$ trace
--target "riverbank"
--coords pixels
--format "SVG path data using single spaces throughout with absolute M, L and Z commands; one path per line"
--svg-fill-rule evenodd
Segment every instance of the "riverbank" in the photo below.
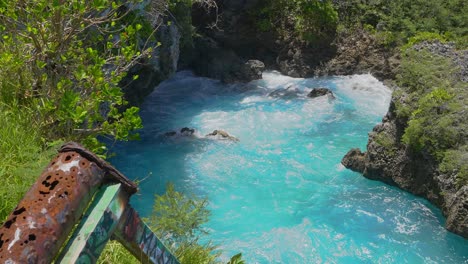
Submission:
M 171 182 L 185 193 L 191 193 L 208 197 L 211 219 L 203 226 L 210 232 L 204 240 L 222 244 L 223 253 L 221 260 L 227 261 L 230 256 L 240 250 L 248 263 L 313 263 L 326 257 L 329 262 L 406 261 L 464 262 L 468 243 L 462 238 L 444 229 L 441 211 L 424 199 L 377 181 L 371 181 L 343 167 L 340 162 L 344 154 L 354 146 L 365 147 L 368 133 L 387 111 L 392 91 L 370 75 L 338 76 L 319 78 L 292 78 L 275 72 L 264 72 L 263 79 L 246 84 L 224 84 L 220 81 L 196 76 L 188 72 L 180 72 L 160 85 L 141 107 L 144 128 L 141 132 L 141 141 L 118 144 L 114 149 L 119 155 L 111 159 L 112 163 L 129 177 L 138 179 L 150 175 L 142 180 L 141 195 L 133 197 L 132 204 L 142 214 L 151 214 L 151 200 L 153 195 L 163 193 L 165 182 Z M 335 97 L 325 95 L 313 98 L 308 96 L 315 87 L 328 88 Z M 215 130 L 223 130 L 238 140 L 232 140 L 204 136 Z
M 219 17 L 213 15 L 206 17 L 199 16 L 200 12 L 195 7 L 194 24 L 201 34 L 202 43 L 208 41 L 219 50 L 213 54 L 227 53 L 241 61 L 256 59 L 265 63 L 267 69 L 276 69 L 287 75 L 301 77 L 371 73 L 394 90 L 391 107 L 381 123 L 370 133 L 366 154 L 354 150 L 342 161 L 346 166 L 362 173 L 366 177 L 393 185 L 427 199 L 440 208 L 447 219 L 446 225 L 448 229 L 464 237 L 468 237 L 467 185 L 466 132 L 467 121 L 463 114 L 466 110 L 467 50 L 461 44 L 447 43 L 447 36 L 459 34 L 460 24 L 447 25 L 437 24 L 438 29 L 447 31 L 446 36 L 435 33 L 412 31 L 408 28 L 395 27 L 402 18 L 381 16 L 381 7 L 369 5 L 360 10 L 336 4 L 340 21 L 335 34 L 319 42 L 307 41 L 297 28 L 292 25 L 277 23 L 283 19 L 282 14 L 294 14 L 299 17 L 308 14 L 291 10 L 286 7 L 281 11 L 267 1 L 254 1 L 247 3 L 239 1 L 218 1 Z M 212 65 L 229 64 L 232 60 L 225 60 L 223 56 L 210 57 L 212 49 L 206 49 L 192 67 L 197 73 L 210 77 L 216 77 L 224 74 L 211 75 L 212 70 L 201 71 L 197 70 L 204 57 L 210 58 Z M 432 19 L 418 12 L 412 26 L 422 31 L 426 29 L 426 24 L 418 22 L 432 23 Z M 398 1 L 386 8 L 400 11 L 403 18 L 415 16 L 415 7 L 411 6 L 405 11 L 399 10 Z M 436 8 L 450 10 L 450 6 L 439 7 L 431 2 L 426 8 Z M 216 27 L 207 27 L 215 18 L 219 20 Z M 353 21 L 360 26 L 343 29 L 339 27 L 352 26 Z M 451 10 L 453 16 L 458 18 L 456 10 Z M 434 114 L 422 116 L 421 111 Z M 271 19 L 272 14 L 277 16 L 276 20 Z
M 137 106 L 161 82 L 181 69 L 192 69 L 199 74 L 220 79 L 226 82 L 245 82 L 260 78 L 263 69 L 276 69 L 287 75 L 299 77 L 341 74 L 371 73 L 395 89 L 392 106 L 383 121 L 370 135 L 366 154 L 354 154 L 352 164 L 367 177 L 383 181 L 426 198 L 441 208 L 447 217 L 447 228 L 467 238 L 467 169 L 466 121 L 466 67 L 466 38 L 466 5 L 461 1 L 450 2 L 426 1 L 423 5 L 413 1 L 393 1 L 387 4 L 358 5 L 352 1 L 282 1 L 258 0 L 250 1 L 152 1 L 152 6 L 135 13 L 125 13 L 128 19 L 100 21 L 102 31 L 86 16 L 90 13 L 100 13 L 104 6 L 87 6 L 83 9 L 51 7 L 44 11 L 47 1 L 36 1 L 29 11 L 35 14 L 33 20 L 16 14 L 24 6 L 16 1 L 10 1 L 6 9 L 2 9 L 1 25 L 0 119 L 6 122 L 1 134 L 10 139 L 2 141 L 0 170 L 9 187 L 2 189 L 2 214 L 9 212 L 32 182 L 32 175 L 36 175 L 43 158 L 48 157 L 59 140 L 78 140 L 103 155 L 106 150 L 99 137 L 111 137 L 117 141 L 137 138 L 136 130 L 141 127 Z M 43 22 L 42 17 L 52 18 L 51 11 L 62 15 L 63 23 Z M 82 19 L 86 34 L 68 20 L 72 18 Z M 28 27 L 18 27 L 15 21 L 25 19 Z M 414 46 L 411 53 L 402 52 L 405 46 Z M 115 35 L 101 34 L 109 29 L 115 30 Z M 447 40 L 458 40 L 457 44 L 446 44 Z M 71 26 L 67 28 L 54 28 L 59 24 Z M 167 16 L 158 11 L 169 11 L 173 14 Z M 128 6 L 121 6 L 118 10 L 127 10 Z M 110 10 L 117 8 L 108 2 Z
M 402 69 L 410 70 L 406 67 L 411 65 L 413 72 L 411 78 L 421 77 L 426 85 L 417 88 L 413 84 L 400 86 L 394 93 L 389 111 L 380 123 L 370 133 L 366 151 L 352 150 L 344 157 L 342 162 L 346 167 L 359 172 L 369 179 L 379 180 L 426 198 L 440 208 L 447 219 L 446 224 L 447 229 L 464 237 L 468 238 L 468 192 L 466 158 L 467 130 L 466 105 L 467 95 L 466 71 L 468 52 L 464 50 L 456 50 L 453 44 L 445 44 L 437 41 L 421 43 L 407 51 L 411 57 L 403 60 Z M 402 84 L 405 80 L 401 75 L 395 82 Z

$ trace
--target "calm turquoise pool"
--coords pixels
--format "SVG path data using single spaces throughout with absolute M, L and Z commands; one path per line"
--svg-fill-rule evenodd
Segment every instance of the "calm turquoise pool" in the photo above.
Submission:
M 272 72 L 264 73 L 264 79 L 247 84 L 224 85 L 217 81 L 193 76 L 187 72 L 180 72 L 173 78 L 161 84 L 142 106 L 142 114 L 145 127 L 141 133 L 143 140 L 116 145 L 113 150 L 118 154 L 111 162 L 129 178 L 141 180 L 141 193 L 132 198 L 132 203 L 143 216 L 150 214 L 155 193 L 162 194 L 167 181 L 173 182 L 178 190 L 209 197 L 212 216 L 206 227 L 211 232 L 209 239 L 222 245 L 223 259 L 241 251 L 249 263 L 468 263 L 468 241 L 445 230 L 443 218 L 439 210 L 425 200 L 379 182 L 368 180 L 356 173 L 345 169 L 340 163 L 341 158 L 352 147 L 365 148 L 368 134 L 386 113 L 392 92 L 370 75 L 316 79 L 295 79 Z M 215 129 L 223 129 L 238 138 L 240 143 L 202 138 Z M 180 137 L 166 138 L 163 133 L 183 127 L 195 128 L 198 138 Z M 330 88 L 336 96 L 335 100 L 326 97 L 306 98 L 308 91 L 317 86 Z M 289 87 L 287 92 L 280 90 Z

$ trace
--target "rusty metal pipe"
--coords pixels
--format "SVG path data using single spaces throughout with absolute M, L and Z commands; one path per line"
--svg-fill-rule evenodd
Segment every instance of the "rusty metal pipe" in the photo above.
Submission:
M 137 191 L 137 186 L 104 161 L 78 144 L 72 142 L 64 145 L 56 156 L 7 219 L 0 229 L 0 263 L 50 263 L 59 252 L 62 245 L 90 202 L 98 187 L 105 183 L 120 182 L 124 190 L 130 195 Z

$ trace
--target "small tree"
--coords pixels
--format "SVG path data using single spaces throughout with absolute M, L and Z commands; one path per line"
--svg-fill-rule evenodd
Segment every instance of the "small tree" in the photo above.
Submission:
M 207 199 L 202 199 L 194 197 L 189 197 L 179 192 L 175 191 L 174 185 L 169 183 L 166 188 L 166 193 L 162 195 L 156 195 L 152 213 L 148 219 L 145 219 L 155 234 L 163 240 L 170 248 L 179 261 L 184 264 L 190 264 L 217 263 L 216 258 L 220 255 L 213 251 L 217 248 L 210 243 L 200 244 L 200 237 L 209 233 L 201 226 L 208 221 L 210 213 L 207 207 L 208 203 Z
M 194 242 L 202 235 L 208 233 L 202 227 L 208 220 L 210 213 L 207 207 L 208 203 L 207 199 L 202 199 L 194 197 L 189 197 L 179 192 L 175 191 L 173 184 L 169 183 L 166 187 L 166 193 L 162 195 L 156 195 L 152 213 L 148 220 L 149 223 L 155 233 L 160 237 L 170 244 L 178 245 L 184 242 Z
M 0 80 L 1 96 L 31 108 L 36 114 L 36 120 L 48 140 L 55 138 L 64 138 L 81 141 L 94 151 L 102 153 L 104 146 L 96 140 L 96 136 L 110 136 L 118 140 L 128 140 L 137 136 L 133 131 L 142 126 L 137 107 L 127 107 L 121 90 L 118 85 L 129 69 L 142 58 L 150 54 L 151 48 L 142 45 L 152 34 L 140 34 L 147 25 L 138 13 L 129 9 L 130 5 L 138 4 L 138 0 L 126 2 L 105 0 L 53 0 L 6 1 L 0 0 L 0 52 L 2 56 L 1 67 L 11 74 L 8 79 Z

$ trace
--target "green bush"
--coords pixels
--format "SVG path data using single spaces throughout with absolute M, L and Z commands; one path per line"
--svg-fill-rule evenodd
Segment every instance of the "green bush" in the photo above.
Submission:
M 393 138 L 385 132 L 379 132 L 375 137 L 375 142 L 381 146 L 385 148 L 386 153 L 391 156 L 392 156 L 396 153 L 395 150 L 395 142 Z
M 173 184 L 168 184 L 166 188 L 166 193 L 162 195 L 156 195 L 152 212 L 149 218 L 145 220 L 153 231 L 169 248 L 182 264 L 203 264 L 220 263 L 217 259 L 221 253 L 211 242 L 201 243 L 200 240 L 209 233 L 202 226 L 208 221 L 210 213 L 207 207 L 208 203 L 206 199 L 193 196 L 188 196 L 176 191 Z M 233 256 L 230 263 L 243 263 L 241 253 Z
M 468 116 L 464 113 L 468 100 L 468 87 L 465 83 L 460 81 L 456 74 L 459 70 L 449 58 L 445 58 L 425 51 L 417 51 L 410 48 L 403 50 L 401 65 L 397 79 L 400 89 L 394 93 L 396 100 L 396 112 L 400 119 L 408 120 L 407 126 L 401 139 L 403 143 L 411 147 L 414 151 L 429 153 L 440 163 L 439 168 L 443 173 L 454 173 L 457 177 L 457 181 L 460 187 L 468 182 L 467 164 L 466 159 L 467 155 L 466 140 L 468 136 Z M 427 36 L 437 36 L 433 34 L 422 34 L 422 38 L 427 39 Z
M 333 38 L 336 32 L 338 18 L 338 14 L 333 7 L 331 1 L 305 0 L 263 0 L 258 2 L 257 6 L 251 13 L 258 30 L 264 32 L 273 29 L 280 36 L 285 39 L 297 39 L 308 43 L 312 45 L 320 43 L 329 43 Z
M 466 94 L 465 89 L 461 88 L 464 85 L 456 79 L 455 74 L 458 70 L 449 59 L 422 51 L 406 50 L 401 63 L 400 73 L 397 78 L 398 85 L 404 88 L 405 103 L 397 104 L 397 113 L 409 119 L 408 125 L 403 136 L 402 141 L 411 146 L 418 151 L 425 149 L 429 151 L 438 158 L 443 157 L 443 152 L 459 143 L 462 137 L 460 123 L 461 117 L 459 113 L 460 108 L 463 104 L 455 94 Z
M 433 32 L 419 32 L 414 35 L 415 36 L 410 37 L 408 41 L 401 49 L 405 51 L 409 48 L 413 47 L 416 44 L 426 41 L 430 42 L 434 41 L 438 41 L 441 43 L 446 43 L 447 41 L 447 37 Z
M 201 199 L 194 197 L 189 197 L 179 192 L 175 191 L 173 184 L 168 184 L 166 188 L 166 193 L 162 195 L 156 195 L 152 213 L 148 219 L 145 219 L 154 232 L 161 238 L 162 238 L 170 245 L 177 245 L 183 242 L 191 243 L 194 241 L 198 240 L 200 234 L 205 234 L 206 232 L 201 226 L 208 221 L 210 213 L 206 208 L 208 201 L 205 199 Z
M 166 193 L 162 195 L 155 195 L 153 210 L 149 218 L 143 219 L 155 233 L 182 264 L 214 264 L 221 263 L 217 260 L 221 252 L 217 250 L 217 246 L 209 242 L 204 244 L 200 242 L 203 236 L 207 234 L 206 230 L 201 226 L 208 221 L 210 213 L 207 208 L 207 199 L 192 196 L 188 196 L 176 191 L 173 184 L 168 184 L 166 188 Z M 124 247 L 114 242 L 110 242 L 107 246 L 100 258 L 99 263 L 139 263 L 137 259 L 132 256 L 126 251 Z M 228 263 L 233 263 L 243 264 L 242 255 L 239 253 L 231 258 Z
M 447 151 L 446 152 L 440 166 L 441 171 L 445 173 L 454 174 L 457 176 L 457 182 L 458 186 L 462 186 L 468 184 L 468 145 L 464 145 L 456 149 L 452 149 Z
M 380 0 L 371 1 L 351 0 L 349 1 L 334 1 L 334 5 L 339 15 L 339 23 L 351 30 L 356 27 L 362 27 L 366 24 L 376 28 L 377 32 L 381 31 L 392 37 L 390 42 L 386 41 L 395 47 L 406 44 L 408 41 L 413 42 L 420 37 L 432 39 L 435 35 L 444 36 L 435 38 L 457 41 L 461 46 L 466 45 L 466 38 L 468 31 L 468 7 L 463 0 L 440 1 L 436 0 L 396 0 L 392 1 Z
M 139 264 L 142 262 L 136 258 L 121 244 L 117 241 L 109 241 L 106 245 L 98 260 L 98 264 L 113 264 L 117 263 L 122 264 Z
M 124 19 L 132 12 L 126 12 L 124 5 L 108 0 L 103 0 L 90 2 L 84 0 L 59 2 L 42 0 L 26 2 L 15 0 L 1 2 L 0 15 L 0 52 L 1 56 L 0 67 L 6 71 L 2 74 L 5 79 L 0 80 L 2 102 L 10 104 L 14 101 L 23 107 L 30 107 L 35 113 L 34 122 L 39 125 L 44 137 L 51 140 L 61 138 L 80 141 L 93 151 L 103 153 L 104 145 L 95 140 L 99 136 L 105 136 L 120 140 L 128 140 L 137 136 L 133 131 L 142 127 L 137 108 L 131 107 L 124 110 L 126 103 L 118 83 L 126 74 L 129 68 L 136 64 L 139 59 L 149 54 L 150 48 L 140 49 L 139 39 L 146 37 L 140 32 L 144 26 L 132 18 L 133 25 Z
M 402 118 L 409 118 L 413 112 L 418 108 L 418 99 L 429 93 L 434 89 L 438 88 L 445 89 L 450 93 L 457 84 L 456 74 L 459 70 L 453 63 L 451 59 L 436 55 L 424 50 L 418 51 L 409 49 L 402 52 L 402 57 L 396 78 L 396 82 L 401 89 L 393 94 L 397 99 L 397 114 Z

